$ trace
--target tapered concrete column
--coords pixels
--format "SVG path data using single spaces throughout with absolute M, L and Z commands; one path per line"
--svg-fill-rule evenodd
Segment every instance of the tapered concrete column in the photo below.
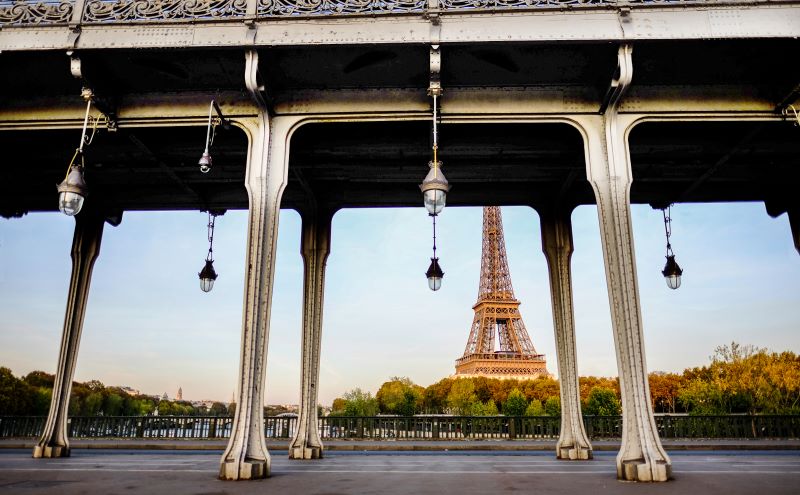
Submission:
M 84 320 L 93 267 L 99 254 L 105 217 L 91 210 L 85 210 L 76 217 L 71 254 L 72 262 L 72 271 L 58 361 L 52 394 L 51 405 L 42 435 L 33 451 L 33 458 L 66 457 L 70 455 L 69 441 L 67 435 L 67 421 L 69 402 L 72 384 Z
M 237 386 L 236 407 L 231 437 L 221 461 L 220 478 L 225 480 L 256 479 L 268 477 L 270 473 L 270 457 L 265 444 L 263 409 L 265 376 L 280 199 L 287 180 L 289 123 L 281 118 L 271 119 L 263 110 L 256 126 L 248 129 L 250 136 L 246 177 L 246 184 L 249 200 L 248 246 L 245 271 L 246 277 L 239 375 Z
M 330 240 L 332 212 L 313 207 L 302 213 L 302 235 L 301 252 L 304 263 L 304 284 L 301 389 L 299 419 L 296 433 L 290 445 L 289 454 L 290 459 L 312 459 L 321 458 L 323 454 L 323 445 L 319 436 L 317 406 L 324 291 L 324 283 L 326 263 L 330 250 Z
M 671 461 L 661 445 L 653 416 L 645 355 L 642 321 L 638 289 L 630 211 L 630 189 L 632 178 L 624 126 L 619 121 L 615 111 L 596 118 L 587 129 L 587 174 L 595 193 L 600 227 L 622 399 L 623 425 L 621 449 L 617 457 L 617 474 L 620 479 L 642 481 L 667 481 L 671 474 Z
M 571 282 L 571 258 L 573 251 L 571 220 L 571 208 L 558 210 L 553 210 L 540 212 L 543 249 L 548 265 L 560 386 L 561 408 L 561 425 L 560 434 L 556 447 L 557 458 L 571 460 L 592 459 L 592 447 L 585 430 L 581 408 L 576 352 L 573 301 Z

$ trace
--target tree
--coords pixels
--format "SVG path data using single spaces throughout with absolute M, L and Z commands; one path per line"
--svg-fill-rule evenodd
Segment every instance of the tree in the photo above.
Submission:
M 593 387 L 589 394 L 584 411 L 586 415 L 611 416 L 616 416 L 621 414 L 621 404 L 614 390 L 603 387 Z
M 223 403 L 219 402 L 213 402 L 208 414 L 215 416 L 227 416 L 227 408 Z
M 673 373 L 654 372 L 649 374 L 649 384 L 650 388 L 652 405 L 654 412 L 675 413 L 678 403 L 677 398 L 679 392 L 683 385 L 683 379 L 681 375 Z
M 507 416 L 522 416 L 525 412 L 528 406 L 528 402 L 525 397 L 519 389 L 514 388 L 510 393 L 507 400 L 503 405 L 503 413 Z
M 533 399 L 528 406 L 525 411 L 524 416 L 543 416 L 545 413 L 544 408 L 541 401 L 537 399 Z
M 553 416 L 561 416 L 561 407 L 560 398 L 556 396 L 552 396 L 548 397 L 544 405 L 544 410 L 546 415 Z
M 680 392 L 678 396 L 678 400 L 691 415 L 708 415 L 727 414 L 729 411 L 726 406 L 722 392 L 716 384 L 697 378 L 688 383 Z
M 368 392 L 363 392 L 360 388 L 356 388 L 342 395 L 345 401 L 345 405 L 344 416 L 374 416 L 378 414 L 379 410 L 378 401 Z
M 473 416 L 495 416 L 499 414 L 499 412 L 495 402 L 491 399 L 485 402 L 475 402 L 472 406 L 472 410 L 468 413 Z
M 114 392 L 110 392 L 106 397 L 103 406 L 104 414 L 111 416 L 117 416 L 121 415 L 124 403 L 123 397 Z
M 453 384 L 447 397 L 447 403 L 449 408 L 454 414 L 461 415 L 469 415 L 473 410 L 475 404 L 479 402 L 475 393 L 473 381 L 469 379 L 465 378 L 456 380 Z
M 448 407 L 447 398 L 452 386 L 454 380 L 446 378 L 427 387 L 423 393 L 423 410 L 427 413 L 439 414 L 444 413 Z
M 54 375 L 41 371 L 32 371 L 23 379 L 26 383 L 33 387 L 44 387 L 52 389 L 54 384 Z
M 390 381 L 386 382 L 381 386 L 376 395 L 380 410 L 383 413 L 410 416 L 416 413 L 422 406 L 424 389 L 413 383 L 408 377 L 393 377 Z
M 81 410 L 81 415 L 88 416 L 95 416 L 99 414 L 101 410 L 103 403 L 103 395 L 100 391 L 96 391 L 89 394 L 84 401 L 83 406 Z
M 10 369 L 5 367 L 0 367 L 0 415 L 25 415 L 30 414 L 33 405 L 32 394 L 32 388 L 25 382 L 15 377 Z

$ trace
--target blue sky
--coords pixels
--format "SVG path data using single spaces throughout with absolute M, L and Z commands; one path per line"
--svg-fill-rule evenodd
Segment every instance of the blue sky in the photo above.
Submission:
M 206 215 L 199 212 L 128 212 L 119 227 L 106 226 L 101 253 L 96 264 L 75 379 L 98 379 L 109 385 L 128 385 L 150 394 L 167 392 L 172 398 L 180 385 L 187 399 L 230 400 L 238 369 L 247 213 L 233 210 L 218 219 L 215 240 L 215 267 L 220 275 L 212 293 L 201 293 L 197 277 L 206 253 Z M 328 263 L 319 401 L 326 404 L 355 386 L 372 391 L 391 376 L 406 376 L 425 386 L 453 373 L 454 360 L 463 354 L 477 294 L 481 244 L 481 208 L 447 208 L 438 221 L 439 253 L 445 275 L 442 291 L 429 292 L 424 275 L 431 253 L 431 222 L 421 207 L 410 209 L 344 210 L 334 217 L 332 252 Z M 677 371 L 707 363 L 716 346 L 733 341 L 800 353 L 800 257 L 793 247 L 787 217 L 769 218 L 761 203 L 679 205 L 673 208 L 673 244 L 678 261 L 685 270 L 682 288 L 671 292 L 659 274 L 664 264 L 664 236 L 661 212 L 638 204 L 632 211 L 649 370 Z M 0 223 L 0 363 L 20 375 L 36 369 L 53 372 L 56 363 L 70 270 L 69 253 L 74 220 L 58 213 L 38 213 Z M 617 374 L 596 208 L 583 205 L 572 214 L 575 243 L 573 270 L 579 370 L 582 375 L 613 376 Z M 297 403 L 299 394 L 302 261 L 299 254 L 300 218 L 294 211 L 281 211 L 267 376 L 267 403 Z M 538 351 L 547 354 L 549 371 L 557 372 L 546 264 L 541 250 L 538 214 L 526 207 L 506 207 L 502 209 L 512 278 L 526 326 Z

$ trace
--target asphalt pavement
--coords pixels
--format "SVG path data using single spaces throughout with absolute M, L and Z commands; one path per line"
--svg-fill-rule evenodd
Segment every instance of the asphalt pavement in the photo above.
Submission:
M 200 495 L 256 493 L 325 495 L 346 494 L 431 494 L 486 495 L 498 493 L 574 494 L 579 493 L 595 495 L 636 493 L 677 494 L 800 494 L 800 450 L 748 451 L 680 451 L 671 453 L 674 479 L 666 483 L 633 483 L 616 481 L 614 452 L 599 451 L 591 461 L 557 461 L 550 452 L 538 451 L 409 452 L 343 451 L 328 452 L 325 458 L 311 461 L 289 460 L 283 451 L 272 455 L 272 476 L 267 480 L 233 482 L 216 480 L 220 456 L 218 451 L 167 451 L 80 449 L 73 451 L 72 457 L 60 459 L 32 459 L 29 450 L 0 449 L 0 494 L 93 494 Z

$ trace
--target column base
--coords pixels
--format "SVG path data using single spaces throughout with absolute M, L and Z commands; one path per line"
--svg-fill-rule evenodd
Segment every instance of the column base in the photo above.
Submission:
M 320 459 L 323 458 L 323 448 L 320 446 L 300 446 L 298 447 L 293 447 L 289 449 L 289 459 L 302 460 Z
M 668 481 L 671 477 L 671 464 L 662 460 L 648 463 L 641 459 L 624 460 L 617 463 L 617 478 L 624 481 L 653 482 L 661 482 Z
M 42 445 L 38 445 L 34 447 L 33 454 L 33 458 L 55 458 L 70 457 L 70 448 L 67 446 L 58 446 Z
M 220 466 L 220 471 L 219 478 L 222 480 L 246 480 L 263 479 L 270 476 L 270 465 L 269 460 L 251 460 L 253 459 L 240 462 L 236 461 L 223 461 Z
M 564 460 L 589 460 L 593 458 L 593 452 L 591 447 L 578 446 L 572 445 L 557 446 L 557 459 Z

